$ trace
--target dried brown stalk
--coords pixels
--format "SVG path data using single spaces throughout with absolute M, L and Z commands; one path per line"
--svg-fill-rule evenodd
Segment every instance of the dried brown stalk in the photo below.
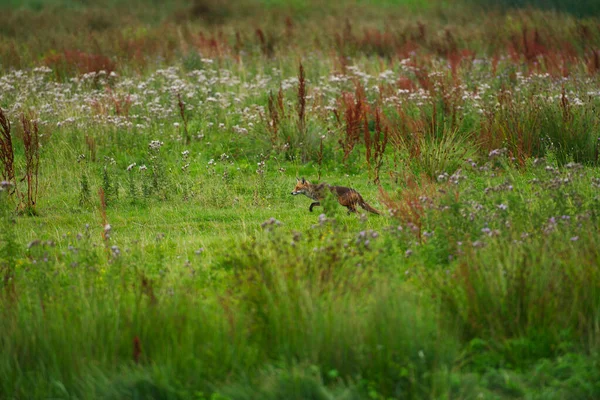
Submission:
M 380 170 L 383 164 L 383 159 L 386 147 L 388 142 L 389 136 L 389 132 L 387 124 L 382 127 L 381 114 L 378 107 L 375 111 L 375 132 L 373 144 L 373 148 L 374 152 L 373 157 L 373 164 L 374 178 L 373 182 L 376 184 L 380 184 L 380 175 L 379 177 Z
M 13 184 L 10 193 L 14 193 L 16 189 L 16 185 L 14 165 L 14 152 L 11 134 L 11 125 L 9 120 L 2 109 L 0 107 L 0 164 L 2 168 L 1 172 L 2 180 Z
M 21 180 L 27 182 L 27 198 L 24 206 L 26 212 L 34 214 L 38 191 L 38 181 L 40 156 L 39 149 L 39 131 L 37 121 L 30 116 L 29 117 L 22 113 L 21 116 L 21 121 L 23 128 L 23 140 L 25 156 L 25 175 Z
M 299 64 L 298 86 L 298 90 L 297 94 L 298 100 L 298 128 L 300 132 L 301 136 L 304 136 L 306 125 L 306 114 L 305 116 L 306 108 L 306 86 L 304 69 L 302 63 Z

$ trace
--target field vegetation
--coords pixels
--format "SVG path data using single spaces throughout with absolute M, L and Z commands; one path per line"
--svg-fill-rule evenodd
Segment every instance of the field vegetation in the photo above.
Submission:
M 305 0 L 86 1 L 60 0 L 46 2 L 0 0 L 0 399 L 600 399 L 600 8 L 592 1 L 439 1 L 397 0 L 321 2 Z M 383 215 L 348 214 L 331 196 L 309 213 L 310 199 L 290 194 L 300 178 L 354 188 Z

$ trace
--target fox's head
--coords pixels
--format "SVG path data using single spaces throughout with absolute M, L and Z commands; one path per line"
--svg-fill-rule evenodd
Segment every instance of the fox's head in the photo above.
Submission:
M 297 182 L 295 187 L 291 194 L 293 195 L 306 194 L 306 190 L 308 189 L 309 182 L 303 178 L 300 178 L 302 179 L 297 178 Z

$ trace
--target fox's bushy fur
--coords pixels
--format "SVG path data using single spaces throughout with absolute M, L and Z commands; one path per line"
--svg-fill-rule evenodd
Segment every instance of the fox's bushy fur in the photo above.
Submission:
M 380 212 L 375 209 L 365 202 L 361 195 L 355 190 L 351 188 L 340 186 L 331 186 L 325 183 L 313 184 L 303 178 L 299 180 L 297 177 L 297 183 L 291 195 L 296 195 L 303 194 L 314 201 L 309 207 L 309 211 L 312 212 L 314 206 L 319 206 L 321 201 L 326 197 L 328 191 L 337 197 L 338 202 L 343 206 L 347 207 L 349 213 L 352 212 L 357 212 L 357 205 L 372 213 L 380 215 Z

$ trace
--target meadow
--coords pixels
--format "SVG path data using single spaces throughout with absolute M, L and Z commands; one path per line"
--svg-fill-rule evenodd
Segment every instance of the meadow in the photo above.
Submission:
M 71 0 L 23 1 L 0 0 L 0 371 L 0 399 L 595 399 L 600 398 L 600 9 L 595 2 L 378 0 L 374 2 L 346 0 L 325 5 L 306 0 L 76 2 Z M 298 178 L 355 188 L 380 214 L 346 212 L 332 195 L 310 213 L 310 198 L 291 195 Z

